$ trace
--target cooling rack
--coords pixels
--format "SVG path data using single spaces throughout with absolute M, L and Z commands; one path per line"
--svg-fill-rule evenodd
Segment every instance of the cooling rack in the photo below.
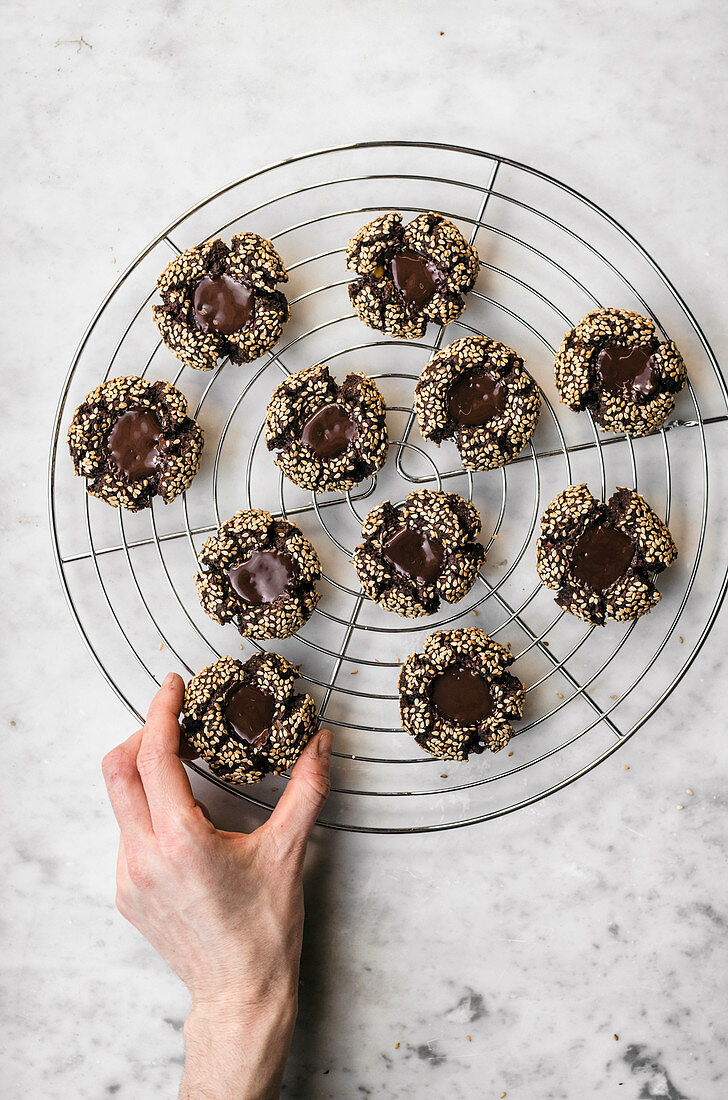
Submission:
M 232 625 L 219 628 L 201 613 L 193 586 L 197 551 L 219 523 L 241 507 L 263 507 L 294 520 L 317 547 L 324 569 L 319 608 L 296 638 L 267 643 L 301 666 L 302 686 L 315 697 L 321 719 L 336 732 L 331 794 L 320 824 L 352 831 L 394 833 L 448 829 L 485 821 L 529 806 L 580 778 L 621 746 L 657 711 L 697 656 L 713 624 L 728 586 L 726 520 L 710 478 L 721 484 L 720 449 L 726 442 L 728 394 L 715 354 L 688 305 L 646 249 L 608 213 L 564 182 L 508 158 L 447 144 L 398 142 L 363 143 L 300 155 L 240 179 L 200 202 L 156 237 L 131 264 L 98 308 L 75 353 L 58 402 L 49 463 L 49 516 L 60 579 L 72 613 L 94 660 L 119 698 L 140 720 L 152 691 L 171 666 L 187 676 L 224 654 L 240 657 L 241 641 Z M 662 603 L 639 623 L 592 628 L 558 609 L 535 573 L 535 541 L 542 508 L 567 484 L 583 481 L 603 500 L 618 484 L 638 488 L 669 523 L 680 550 L 679 562 L 660 578 Z M 160 341 L 150 314 L 156 277 L 177 252 L 218 234 L 228 237 L 245 227 L 272 239 L 287 264 L 292 315 L 278 348 L 250 366 L 221 363 L 209 374 L 184 369 Z M 207 436 L 201 470 L 189 492 L 175 503 L 132 516 L 88 497 L 66 454 L 65 433 L 76 404 L 103 379 L 127 373 L 168 379 L 184 391 Z M 525 718 L 508 749 L 458 764 L 430 759 L 399 727 L 396 688 L 399 665 L 434 629 L 477 625 L 513 649 L 516 673 L 528 688 Z M 431 324 L 422 342 L 393 341 L 364 327 L 350 309 L 343 251 L 359 225 L 390 208 L 409 216 L 433 209 L 454 220 L 480 253 L 481 273 L 462 318 L 443 329 Z M 444 487 L 475 501 L 482 514 L 487 559 L 474 589 L 460 602 L 414 622 L 387 614 L 361 594 L 349 561 L 365 512 L 384 499 L 401 500 L 416 486 Z M 691 378 L 664 430 L 643 440 L 600 434 L 587 414 L 576 415 L 558 403 L 552 380 L 553 356 L 564 330 L 600 304 L 633 308 L 652 317 L 662 334 L 678 341 Z M 503 471 L 463 471 L 453 445 L 433 446 L 420 439 L 412 410 L 412 393 L 419 371 L 435 349 L 479 331 L 517 348 L 542 389 L 544 413 L 529 448 Z M 323 360 L 339 378 L 357 368 L 376 378 L 388 404 L 390 459 L 379 475 L 346 494 L 307 494 L 282 479 L 264 445 L 264 412 L 271 390 L 284 374 Z M 252 788 L 224 784 L 198 762 L 189 767 L 240 798 L 270 809 L 288 780 L 277 775 Z M 245 640 L 246 655 L 263 646 Z

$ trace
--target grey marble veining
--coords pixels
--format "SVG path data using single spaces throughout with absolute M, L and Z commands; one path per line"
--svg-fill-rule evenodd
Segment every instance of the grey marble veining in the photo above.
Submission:
M 130 720 L 92 664 L 59 592 L 46 529 L 45 462 L 55 400 L 75 343 L 102 295 L 138 250 L 178 212 L 223 183 L 294 152 L 359 139 L 398 136 L 459 142 L 503 153 L 559 175 L 619 215 L 673 276 L 726 362 L 724 273 L 726 269 L 725 12 L 716 2 L 618 3 L 603 8 L 573 3 L 381 3 L 242 6 L 223 0 L 211 10 L 189 2 L 29 6 L 10 0 L 2 17 L 9 42 L 3 74 L 6 135 L 3 300 L 6 304 L 3 549 L 5 670 L 2 864 L 3 1095 L 15 1098 L 173 1097 L 179 1076 L 187 995 L 164 965 L 113 909 L 116 831 L 98 769 L 101 754 L 131 731 Z M 726 763 L 724 690 L 728 633 L 724 614 L 686 680 L 624 750 L 554 798 L 488 825 L 431 836 L 361 837 L 318 830 L 310 850 L 300 1018 L 283 1094 L 290 1098 L 438 1097 L 579 1100 L 587 1097 L 716 1100 L 728 1092 L 725 971 L 728 912 L 725 884 Z M 255 814 L 204 788 L 218 824 L 254 824 Z M 725 507 L 726 491 L 719 477 L 713 489 Z

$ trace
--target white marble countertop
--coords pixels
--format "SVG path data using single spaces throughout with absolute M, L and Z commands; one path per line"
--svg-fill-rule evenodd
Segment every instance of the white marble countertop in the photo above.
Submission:
M 621 218 L 673 277 L 726 363 L 724 284 L 728 247 L 724 213 L 726 181 L 724 11 L 715 0 L 615 3 L 604 10 L 566 0 L 444 4 L 330 3 L 243 5 L 224 0 L 209 8 L 180 0 L 105 6 L 82 0 L 74 5 L 6 5 L 3 20 L 10 39 L 2 78 L 9 185 L 3 222 L 6 389 L 4 452 L 5 656 L 2 874 L 3 880 L 3 1094 L 10 1098 L 173 1097 L 179 1078 L 186 993 L 160 960 L 113 908 L 116 832 L 98 767 L 103 752 L 129 734 L 131 721 L 89 659 L 60 593 L 47 535 L 45 467 L 52 410 L 73 349 L 96 304 L 136 252 L 178 212 L 224 183 L 293 153 L 355 140 L 395 137 L 458 142 L 523 160 L 568 181 Z M 428 836 L 376 837 L 317 830 L 310 854 L 300 1019 L 283 1093 L 291 1098 L 446 1097 L 577 1100 L 587 1097 L 712 1100 L 728 1093 L 724 987 L 728 917 L 724 870 L 727 773 L 724 688 L 728 631 L 724 614 L 683 683 L 631 743 L 578 783 L 528 810 L 473 828 Z M 241 822 L 238 805 L 212 798 L 218 822 Z

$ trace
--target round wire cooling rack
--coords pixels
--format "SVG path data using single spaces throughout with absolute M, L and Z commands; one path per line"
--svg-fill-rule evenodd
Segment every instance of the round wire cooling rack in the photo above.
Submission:
M 686 302 L 647 251 L 615 219 L 573 188 L 526 165 L 480 151 L 435 143 L 383 142 L 358 144 L 301 155 L 247 176 L 200 202 L 156 237 L 122 275 L 94 315 L 71 364 L 58 404 L 49 464 L 49 511 L 54 550 L 65 595 L 89 651 L 119 698 L 140 719 L 152 690 L 172 665 L 186 677 L 225 653 L 239 657 L 241 640 L 232 625 L 222 628 L 205 619 L 195 593 L 196 556 L 205 538 L 239 507 L 262 507 L 295 521 L 315 543 L 324 569 L 319 607 L 297 637 L 267 644 L 300 665 L 303 684 L 317 702 L 320 719 L 336 731 L 331 794 L 320 824 L 362 832 L 402 833 L 456 828 L 525 808 L 583 776 L 632 736 L 668 697 L 697 655 L 715 620 L 728 585 L 725 519 L 709 491 L 710 474 L 728 422 L 728 392 L 713 351 Z M 534 554 L 539 515 L 560 488 L 583 480 L 604 500 L 618 484 L 638 488 L 670 524 L 680 550 L 679 562 L 659 579 L 664 598 L 651 615 L 633 624 L 591 628 L 558 609 L 536 578 Z M 291 318 L 277 349 L 243 368 L 222 361 L 211 374 L 184 369 L 159 340 L 150 312 L 156 278 L 172 256 L 203 239 L 252 228 L 275 242 L 290 273 Z M 65 452 L 65 432 L 75 406 L 102 380 L 125 373 L 168 379 L 183 390 L 207 437 L 201 470 L 188 493 L 172 504 L 129 515 L 88 497 Z M 435 209 L 454 220 L 479 252 L 482 272 L 461 319 L 415 343 L 386 339 L 362 326 L 349 307 L 344 253 L 348 239 L 362 223 L 391 208 L 409 216 Z M 477 625 L 514 650 L 514 671 L 527 686 L 527 710 L 517 736 L 503 752 L 452 764 L 430 758 L 398 726 L 396 678 L 400 664 L 434 629 Z M 349 560 L 367 510 L 385 499 L 399 501 L 417 486 L 447 488 L 475 501 L 481 512 L 487 559 L 474 589 L 459 603 L 421 620 L 404 620 L 382 611 L 360 592 Z M 645 313 L 682 348 L 691 378 L 671 420 L 657 435 L 642 439 L 600 435 L 587 413 L 578 416 L 559 404 L 552 382 L 553 355 L 564 331 L 598 305 L 619 305 Z M 542 389 L 543 413 L 532 443 L 502 471 L 464 471 L 451 444 L 435 448 L 418 437 L 411 398 L 418 372 L 436 349 L 465 334 L 483 332 L 518 349 Z M 273 386 L 286 374 L 321 360 L 338 375 L 361 369 L 377 380 L 388 406 L 391 455 L 383 471 L 346 494 L 306 494 L 282 479 L 264 445 L 264 411 Z M 257 806 L 272 808 L 288 778 L 274 775 L 252 788 L 225 784 L 198 762 L 188 765 L 208 780 Z M 245 651 L 264 648 L 250 639 Z

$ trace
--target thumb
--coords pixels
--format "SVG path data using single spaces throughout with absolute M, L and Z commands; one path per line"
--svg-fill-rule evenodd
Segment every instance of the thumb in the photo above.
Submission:
M 330 760 L 333 738 L 331 731 L 323 729 L 310 741 L 293 768 L 289 782 L 268 823 L 268 827 L 275 831 L 277 841 L 285 845 L 304 846 L 330 791 Z

